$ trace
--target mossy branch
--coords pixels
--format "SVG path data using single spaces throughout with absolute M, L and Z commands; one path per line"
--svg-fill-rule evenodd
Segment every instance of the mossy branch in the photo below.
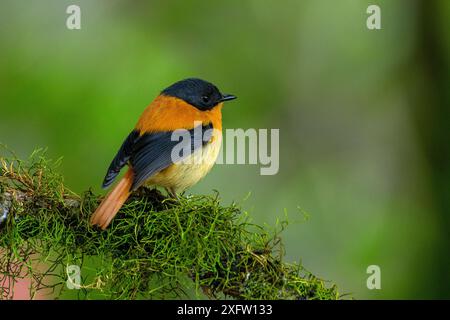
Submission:
M 211 196 L 182 196 L 179 203 L 165 197 L 159 191 L 143 188 L 131 196 L 107 230 L 102 231 L 89 225 L 89 217 L 99 202 L 99 197 L 88 191 L 79 196 L 65 188 L 62 177 L 54 170 L 58 163 L 47 160 L 44 152 L 36 152 L 26 161 L 21 161 L 13 156 L 0 158 L 0 298 L 7 299 L 12 297 L 15 281 L 23 278 L 31 279 L 30 293 L 32 297 L 41 291 L 58 298 L 98 299 L 102 298 L 123 299 L 174 298 L 197 297 L 251 299 L 338 299 L 338 293 L 335 285 L 329 285 L 306 270 L 300 265 L 287 263 L 282 260 L 284 253 L 279 233 L 284 229 L 286 222 L 281 223 L 272 233 L 250 222 L 248 215 L 235 204 L 221 206 L 218 194 Z M 69 290 L 66 284 L 68 279 L 67 268 L 70 264 L 81 267 L 81 284 L 73 284 L 77 290 Z

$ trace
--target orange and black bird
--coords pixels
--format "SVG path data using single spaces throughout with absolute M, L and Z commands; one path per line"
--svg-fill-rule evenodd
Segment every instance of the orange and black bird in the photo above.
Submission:
M 128 164 L 128 169 L 123 177 L 106 196 L 91 217 L 91 223 L 105 230 L 114 217 L 132 192 L 144 184 L 164 187 L 170 195 L 177 198 L 176 192 L 184 190 L 194 185 L 207 174 L 214 164 L 221 148 L 222 115 L 221 110 L 225 101 L 236 99 L 234 95 L 222 94 L 214 84 L 195 78 L 189 78 L 175 83 L 162 91 L 144 111 L 133 130 L 125 140 L 110 165 L 103 182 L 103 188 L 109 187 L 113 182 L 123 167 Z M 174 133 L 181 130 L 189 136 L 187 148 L 182 148 L 178 157 L 174 157 L 174 148 L 179 147 L 180 139 L 174 139 Z

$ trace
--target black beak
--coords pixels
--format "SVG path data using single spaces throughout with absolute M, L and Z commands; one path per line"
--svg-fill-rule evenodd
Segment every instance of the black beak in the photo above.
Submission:
M 237 98 L 236 96 L 229 94 L 223 94 L 221 100 L 220 100 L 221 102 L 233 100 Z

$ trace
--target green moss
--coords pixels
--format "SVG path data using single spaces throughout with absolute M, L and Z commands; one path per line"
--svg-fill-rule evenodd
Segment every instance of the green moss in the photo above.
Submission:
M 131 196 L 107 230 L 102 231 L 89 225 L 89 217 L 99 202 L 99 197 L 89 190 L 79 197 L 64 186 L 63 179 L 55 169 L 57 163 L 47 160 L 43 151 L 33 153 L 28 161 L 23 162 L 12 156 L 8 158 L 1 157 L 0 186 L 0 202 L 5 209 L 11 203 L 7 218 L 0 228 L 0 274 L 18 278 L 33 278 L 32 295 L 40 290 L 51 291 L 55 298 L 128 299 L 206 297 L 213 298 L 268 299 L 338 299 L 337 289 L 314 276 L 300 265 L 284 262 L 280 234 L 286 223 L 281 223 L 273 233 L 252 223 L 248 215 L 235 204 L 227 206 L 221 205 L 219 195 L 205 196 L 182 196 L 178 202 L 165 198 L 158 190 L 142 188 Z M 67 278 L 66 268 L 69 264 L 81 266 L 82 284 L 80 290 L 70 290 L 65 286 Z M 8 297 L 13 286 L 0 282 L 3 298 Z M 8 199 L 7 195 L 15 192 L 15 196 Z

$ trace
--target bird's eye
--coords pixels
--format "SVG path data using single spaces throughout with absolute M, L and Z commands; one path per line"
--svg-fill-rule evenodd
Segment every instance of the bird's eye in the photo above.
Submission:
M 209 97 L 205 95 L 206 96 L 202 96 L 202 100 L 204 103 L 208 103 L 210 99 Z

